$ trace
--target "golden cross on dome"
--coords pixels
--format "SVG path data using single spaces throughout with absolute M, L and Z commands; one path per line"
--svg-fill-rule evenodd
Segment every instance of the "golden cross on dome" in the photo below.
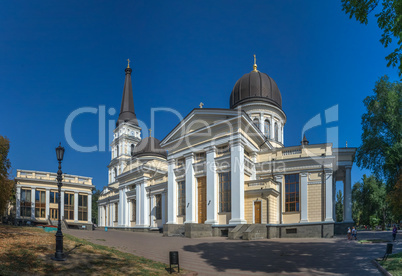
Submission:
M 151 127 L 149 130 L 149 135 L 151 138 L 152 131 Z
M 127 68 L 130 68 L 129 64 L 130 62 L 129 58 L 128 60 L 127 58 L 128 64 Z
M 254 63 L 253 67 L 254 71 L 257 71 L 256 56 L 254 53 Z
M 201 102 L 200 101 L 199 107 L 202 108 L 203 108 L 204 104 Z

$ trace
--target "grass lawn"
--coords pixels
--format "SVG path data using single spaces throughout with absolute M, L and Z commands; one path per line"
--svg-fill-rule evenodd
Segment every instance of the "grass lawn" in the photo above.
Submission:
M 8 226 L 0 224 L 0 275 L 52 275 L 56 274 L 69 275 L 168 275 L 167 264 L 153 261 L 127 253 L 121 252 L 115 249 L 100 245 L 94 244 L 84 240 L 68 235 L 64 235 L 64 251 L 67 257 L 66 261 L 58 262 L 50 259 L 54 256 L 55 248 L 55 233 L 47 233 L 42 229 L 31 227 L 20 227 Z M 188 271 L 181 270 L 182 275 L 188 274 Z
M 390 273 L 394 276 L 402 276 L 402 252 L 396 254 L 390 255 L 386 261 L 379 261 L 380 265 L 382 266 Z
M 390 242 L 389 240 L 377 239 L 371 239 L 367 240 L 360 240 L 357 242 L 362 243 L 383 243 Z

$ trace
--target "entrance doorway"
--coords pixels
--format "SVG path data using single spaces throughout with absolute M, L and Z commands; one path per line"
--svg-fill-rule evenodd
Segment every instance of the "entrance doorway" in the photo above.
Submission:
M 54 208 L 50 208 L 50 219 L 53 220 L 57 220 L 58 218 L 58 209 Z
M 199 177 L 201 178 L 197 178 L 198 186 L 197 184 L 198 192 L 198 222 L 199 224 L 203 224 L 206 220 L 207 219 L 206 215 L 206 177 Z
M 255 201 L 254 204 L 254 223 L 257 224 L 261 224 L 261 201 Z

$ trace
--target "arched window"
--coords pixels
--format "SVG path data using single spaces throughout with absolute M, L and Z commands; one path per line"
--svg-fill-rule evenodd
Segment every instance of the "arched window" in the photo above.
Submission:
M 134 144 L 131 144 L 131 156 L 135 155 L 134 154 Z
M 270 124 L 269 120 L 265 120 L 264 123 L 264 133 L 267 138 L 270 138 Z
M 274 139 L 275 137 L 275 141 L 278 141 L 278 125 L 275 121 L 274 127 L 275 135 Z
M 119 155 L 119 147 L 118 145 L 116 149 L 117 153 L 117 157 L 116 155 L 117 158 Z
M 257 118 L 255 118 L 254 117 L 253 122 L 258 129 L 259 127 L 259 119 Z
M 117 173 L 117 169 L 115 166 L 114 171 L 114 181 L 116 181 Z

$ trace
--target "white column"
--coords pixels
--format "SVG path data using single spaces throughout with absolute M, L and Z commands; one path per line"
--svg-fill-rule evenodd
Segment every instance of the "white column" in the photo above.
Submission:
M 231 205 L 231 219 L 228 224 L 244 224 L 247 222 L 244 218 L 244 148 L 240 141 L 235 142 L 231 143 Z
M 282 125 L 281 132 L 282 137 L 281 138 L 282 143 L 284 146 L 284 125 Z
M 32 188 L 31 191 L 31 219 L 33 219 L 34 221 L 35 217 L 35 188 Z
M 162 211 L 162 225 L 166 223 L 166 218 L 165 214 L 166 210 L 166 192 L 164 192 L 166 191 L 162 192 L 162 203 L 161 201 L 162 208 L 161 213 Z
M 61 210 L 59 210 L 59 215 L 61 219 L 64 219 L 64 203 L 65 205 L 64 198 L 64 191 L 61 191 L 60 198 L 60 204 L 61 202 L 60 206 Z
M 92 223 L 92 194 L 88 194 L 88 220 L 89 223 Z
M 333 204 L 332 200 L 333 198 L 332 194 L 333 192 L 332 183 L 333 185 L 332 176 L 332 172 L 325 172 L 325 217 L 325 221 L 334 221 L 333 216 Z
M 352 204 L 351 185 L 351 166 L 346 166 L 345 169 L 345 174 L 344 193 L 344 222 L 353 222 L 352 213 Z
M 20 209 L 21 193 L 21 188 L 19 187 L 17 187 L 16 192 L 16 218 L 19 219 L 20 217 Z
M 103 210 L 103 206 L 99 205 L 98 206 L 98 219 L 97 217 L 98 221 L 98 226 L 104 226 L 103 224 L 103 220 L 102 222 L 103 216 L 102 212 Z
M 125 226 L 127 227 L 131 226 L 130 220 L 130 212 L 131 208 L 130 207 L 130 202 L 127 198 L 128 187 L 126 186 L 124 190 L 124 206 L 125 222 Z
M 275 139 L 274 134 L 274 121 L 275 123 L 274 118 L 271 114 L 271 119 L 270 128 L 271 128 L 270 132 L 270 136 L 271 140 L 274 140 Z
M 196 186 L 193 167 L 194 157 L 193 153 L 192 153 L 185 155 L 185 174 L 186 196 L 186 218 L 185 223 L 197 223 L 196 218 L 196 195 L 195 197 L 196 191 Z
M 262 112 L 260 115 L 260 121 L 259 119 L 260 123 L 260 131 L 264 134 L 265 134 L 264 131 L 264 118 Z
M 138 213 L 137 220 L 137 226 L 142 227 L 149 227 L 149 218 L 150 214 L 149 205 L 149 200 L 145 187 L 145 182 L 138 184 L 137 185 L 138 189 L 137 190 L 137 215 Z
M 218 217 L 217 219 L 218 211 L 218 190 L 216 170 L 215 158 L 216 154 L 216 148 L 217 147 L 213 146 L 206 149 L 206 167 L 207 203 L 207 217 L 206 224 L 218 224 Z
M 78 192 L 75 192 L 74 195 L 74 221 L 76 221 L 77 223 L 78 219 Z
M 301 186 L 300 195 L 301 207 L 300 205 L 301 218 L 300 222 L 308 222 L 308 197 L 307 178 L 307 174 L 306 172 L 302 172 L 300 175 L 301 182 L 300 185 Z
M 275 176 L 275 181 L 278 183 L 279 187 L 278 187 L 280 194 L 278 197 L 277 203 L 278 217 L 278 223 L 281 224 L 282 224 L 283 220 L 283 214 L 282 216 L 283 208 L 284 197 L 283 182 L 283 175 L 279 175 Z
M 142 203 L 140 191 L 140 186 L 138 183 L 136 186 L 136 222 L 136 226 L 139 226 L 140 224 L 141 218 L 140 220 L 141 214 L 141 201 Z
M 123 226 L 124 224 L 123 205 L 124 199 L 123 192 L 124 194 L 123 188 L 121 188 L 119 189 L 119 193 L 118 212 L 118 224 L 119 226 Z
M 168 219 L 167 224 L 176 224 L 177 222 L 177 190 L 176 179 L 174 171 L 175 165 L 175 159 L 169 159 L 168 162 L 168 189 L 167 193 L 168 201 Z
M 50 201 L 50 190 L 46 189 L 45 196 L 46 203 L 45 216 L 47 220 L 49 217 L 50 211 L 49 207 Z

